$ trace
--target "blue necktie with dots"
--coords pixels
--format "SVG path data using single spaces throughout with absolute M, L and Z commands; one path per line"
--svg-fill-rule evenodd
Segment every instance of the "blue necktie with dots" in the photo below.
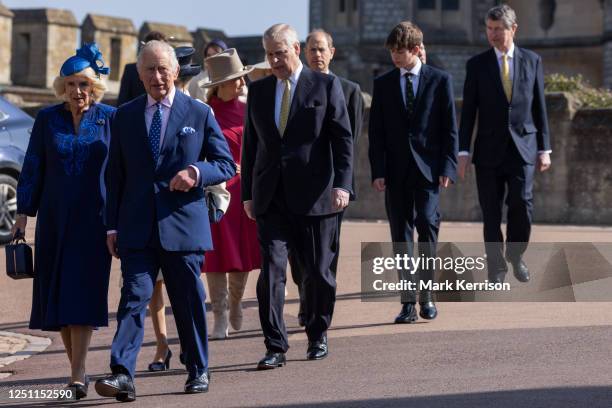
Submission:
M 162 106 L 159 102 L 155 106 L 156 108 L 151 124 L 149 131 L 148 137 L 153 159 L 155 164 L 157 164 L 159 158 L 160 152 L 160 143 L 162 120 Z

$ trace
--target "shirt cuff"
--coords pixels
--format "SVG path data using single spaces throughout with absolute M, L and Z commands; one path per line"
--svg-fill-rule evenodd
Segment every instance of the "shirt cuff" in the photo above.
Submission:
M 458 154 L 458 156 L 469 156 L 470 152 L 469 154 L 469 151 L 459 151 Z
M 552 153 L 552 150 L 542 150 L 538 151 L 538 155 L 539 154 L 549 153 L 548 154 Z
M 107 233 L 107 235 L 116 234 L 117 232 L 117 230 L 108 230 Z
M 189 165 L 189 167 L 193 168 L 195 170 L 196 174 L 196 185 L 199 185 L 200 181 L 200 172 L 197 166 L 193 165 Z
M 336 187 L 332 189 L 344 191 L 345 192 L 349 194 L 350 196 L 350 191 L 347 190 L 343 188 L 337 187 Z

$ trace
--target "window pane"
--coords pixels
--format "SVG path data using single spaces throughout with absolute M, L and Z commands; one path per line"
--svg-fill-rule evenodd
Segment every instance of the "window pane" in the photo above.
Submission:
M 434 0 L 419 0 L 418 3 L 418 8 L 421 9 L 435 9 L 436 7 L 436 1 Z
M 442 10 L 459 10 L 459 0 L 442 0 Z

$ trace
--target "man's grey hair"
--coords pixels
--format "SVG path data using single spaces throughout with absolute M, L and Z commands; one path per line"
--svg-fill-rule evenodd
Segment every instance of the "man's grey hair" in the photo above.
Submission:
M 321 34 L 326 38 L 328 45 L 329 49 L 333 48 L 333 39 L 331 35 L 326 31 L 322 29 L 318 28 L 311 31 L 308 35 L 306 39 L 306 44 L 308 44 L 314 35 Z
M 265 31 L 262 38 L 263 46 L 265 50 L 266 42 L 270 40 L 279 42 L 283 41 L 289 47 L 293 47 L 295 43 L 299 43 L 299 39 L 296 30 L 292 26 L 283 23 L 279 23 L 272 26 Z
M 517 23 L 516 14 L 514 10 L 509 6 L 505 4 L 491 8 L 487 13 L 485 19 L 485 25 L 488 20 L 497 21 L 501 21 L 506 29 L 510 29 L 513 25 Z
M 137 69 L 140 69 L 142 65 L 143 54 L 148 51 L 152 51 L 159 50 L 166 53 L 170 61 L 172 72 L 178 68 L 179 64 L 173 47 L 169 44 L 167 42 L 155 40 L 151 40 L 143 45 L 138 54 L 137 63 Z

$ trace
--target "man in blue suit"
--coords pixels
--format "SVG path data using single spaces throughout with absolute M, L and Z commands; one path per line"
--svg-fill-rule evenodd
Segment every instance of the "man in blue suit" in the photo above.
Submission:
M 148 93 L 120 107 L 113 125 L 108 172 L 107 210 L 108 248 L 113 256 L 120 258 L 124 282 L 117 316 L 118 324 L 111 351 L 111 375 L 96 382 L 96 390 L 101 396 L 114 397 L 120 401 L 132 401 L 136 398 L 133 383 L 137 356 L 142 342 L 146 308 L 152 294 L 157 272 L 161 268 L 175 318 L 182 349 L 185 353 L 188 378 L 184 388 L 186 393 L 207 392 L 209 383 L 205 293 L 199 274 L 205 251 L 213 248 L 203 187 L 226 181 L 235 174 L 235 165 L 226 142 L 209 108 L 177 91 L 174 86 L 179 67 L 173 48 L 163 41 L 149 41 L 138 56 L 138 72 Z
M 285 354 L 289 348 L 283 316 L 284 295 L 288 249 L 296 256 L 304 271 L 303 282 L 307 320 L 305 324 L 308 341 L 307 359 L 314 360 L 325 358 L 328 352 L 326 331 L 331 322 L 334 307 L 336 283 L 331 268 L 336 253 L 337 213 L 348 205 L 351 190 L 353 150 L 351 128 L 341 85 L 337 77 L 315 72 L 303 66 L 299 59 L 300 45 L 295 29 L 286 24 L 276 24 L 264 32 L 263 43 L 273 75 L 252 83 L 249 93 L 242 157 L 242 198 L 246 213 L 256 221 L 262 254 L 262 265 L 257 287 L 260 319 L 267 349 L 266 355 L 258 364 L 258 369 L 269 369 L 283 366 L 286 361 Z
M 460 130 L 459 175 L 463 179 L 467 168 L 475 121 L 478 116 L 478 124 L 473 153 L 479 199 L 484 221 L 484 234 L 489 280 L 503 283 L 507 269 L 506 259 L 511 263 L 515 277 L 523 283 L 530 280 L 529 271 L 522 258 L 530 237 L 533 202 L 532 193 L 535 166 L 542 172 L 551 166 L 550 156 L 551 150 L 545 101 L 543 68 L 541 58 L 533 52 L 515 46 L 513 40 L 517 27 L 515 12 L 508 5 L 500 5 L 489 10 L 485 19 L 488 40 L 492 48 L 470 59 L 467 63 L 463 105 Z M 508 208 L 505 258 L 501 225 L 504 199 Z
M 375 79 L 370 117 L 369 140 L 369 156 L 374 190 L 385 193 L 385 204 L 394 247 L 397 252 L 413 256 L 414 228 L 418 231 L 419 255 L 434 256 L 441 217 L 438 212 L 440 187 L 446 188 L 455 180 L 457 159 L 457 133 L 454 100 L 450 74 L 423 64 L 419 58 L 423 37 L 421 30 L 411 22 L 400 22 L 390 33 L 385 44 L 396 68 Z M 415 291 L 406 290 L 401 293 L 402 308 L 394 323 L 412 323 L 417 320 Z M 425 319 L 433 319 L 438 315 L 431 291 L 422 290 L 419 297 L 420 316 Z M 421 268 L 419 272 L 421 281 L 433 281 L 433 269 Z M 417 271 L 400 271 L 399 279 L 416 281 Z

